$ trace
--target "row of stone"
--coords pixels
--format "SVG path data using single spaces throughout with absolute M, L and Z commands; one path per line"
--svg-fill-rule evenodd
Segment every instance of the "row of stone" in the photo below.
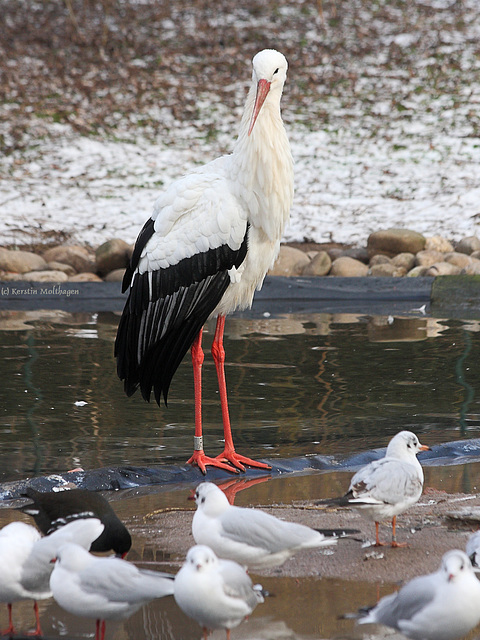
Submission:
M 318 251 L 306 251 L 286 245 L 281 246 L 279 257 L 269 274 L 287 276 L 324 276 L 328 275 L 348 277 L 369 276 L 435 276 L 439 275 L 480 274 L 480 240 L 475 236 L 465 237 L 454 246 L 447 239 L 437 236 L 427 238 L 414 231 L 403 229 L 390 229 L 373 233 L 368 237 L 367 247 L 355 248 L 333 247 Z M 120 239 L 113 239 L 104 243 L 93 252 L 79 245 L 62 245 L 48 249 L 40 254 L 24 251 L 0 248 L 0 280 L 23 280 L 35 282 L 94 281 L 120 281 L 132 254 L 132 246 Z
M 114 239 L 103 243 L 94 253 L 79 245 L 62 245 L 45 250 L 40 254 L 28 251 L 0 248 L 0 279 L 5 281 L 20 280 L 35 282 L 45 282 L 118 281 L 122 279 L 124 271 L 131 257 L 132 247 L 121 239 Z
M 282 246 L 278 260 L 269 274 L 273 275 L 334 276 L 351 277 L 374 276 L 381 277 L 459 275 L 480 275 L 480 240 L 475 236 L 464 237 L 454 247 L 451 242 L 440 236 L 426 237 L 416 232 L 403 229 L 390 229 L 373 233 L 369 236 L 366 248 L 346 248 L 331 247 L 324 250 L 307 252 L 288 246 Z

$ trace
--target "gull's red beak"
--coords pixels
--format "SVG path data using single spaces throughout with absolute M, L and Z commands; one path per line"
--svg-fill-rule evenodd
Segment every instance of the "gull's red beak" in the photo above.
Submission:
M 191 492 L 187 498 L 187 500 L 194 500 L 196 499 L 195 496 L 196 489 L 192 489 Z
M 254 126 L 259 113 L 268 94 L 270 89 L 271 83 L 264 79 L 260 79 L 258 83 L 255 102 L 252 115 L 248 132 L 248 136 L 250 136 Z
M 419 448 L 420 451 L 429 451 L 430 449 L 431 448 L 427 445 L 421 445 Z

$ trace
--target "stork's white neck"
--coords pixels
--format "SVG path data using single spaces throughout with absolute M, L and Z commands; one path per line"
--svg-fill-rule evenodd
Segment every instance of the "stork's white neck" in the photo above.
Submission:
M 249 221 L 253 226 L 262 228 L 271 241 L 279 241 L 288 218 L 293 198 L 293 161 L 289 143 L 280 112 L 281 90 L 273 91 L 267 96 L 250 136 L 247 135 L 255 100 L 256 86 L 251 86 L 247 99 L 238 138 L 231 156 L 231 168 L 237 192 L 237 197 L 244 201 L 249 211 Z

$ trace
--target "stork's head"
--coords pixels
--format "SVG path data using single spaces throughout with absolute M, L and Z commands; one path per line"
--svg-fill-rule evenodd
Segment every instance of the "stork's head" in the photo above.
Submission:
M 252 79 L 256 87 L 256 97 L 249 128 L 248 135 L 250 135 L 265 100 L 269 94 L 277 94 L 279 100 L 285 83 L 288 66 L 287 60 L 282 53 L 272 49 L 265 49 L 256 54 L 253 59 L 253 70 Z

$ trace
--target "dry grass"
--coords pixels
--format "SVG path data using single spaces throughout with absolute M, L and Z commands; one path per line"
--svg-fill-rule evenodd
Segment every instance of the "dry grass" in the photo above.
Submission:
M 276 47 L 286 54 L 291 65 L 289 100 L 295 107 L 288 116 L 315 126 L 332 122 L 332 111 L 326 104 L 336 100 L 343 113 L 361 106 L 367 119 L 378 100 L 391 99 L 391 118 L 406 110 L 408 98 L 422 92 L 429 101 L 454 90 L 458 101 L 468 101 L 468 91 L 458 90 L 469 82 L 464 55 L 479 58 L 478 42 L 471 42 L 472 3 L 467 0 L 295 0 L 248 0 L 240 3 L 229 0 L 151 0 L 147 2 L 76 0 L 0 0 L 0 150 L 7 153 L 31 143 L 27 134 L 32 118 L 69 124 L 80 133 L 116 136 L 133 125 L 149 136 L 163 135 L 171 118 L 185 122 L 199 119 L 199 97 L 214 95 L 229 108 L 237 107 L 243 100 L 245 69 L 254 53 L 262 47 Z M 411 41 L 405 45 L 396 36 L 411 34 Z M 397 92 L 392 96 L 392 81 L 400 79 Z M 204 124 L 215 135 L 215 121 Z M 472 111 L 471 118 L 476 124 L 480 115 Z

